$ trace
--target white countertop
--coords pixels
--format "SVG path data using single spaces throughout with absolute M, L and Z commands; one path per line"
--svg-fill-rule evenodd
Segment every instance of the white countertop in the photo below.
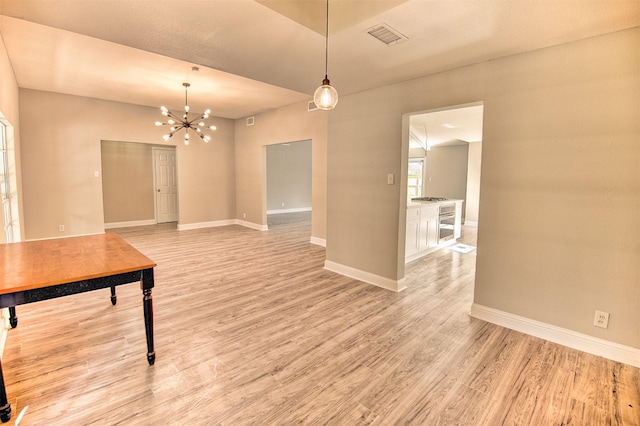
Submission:
M 424 205 L 443 205 L 461 202 L 464 200 L 458 199 L 447 199 L 449 200 L 439 201 L 411 201 L 407 203 L 407 208 L 415 208 L 420 207 Z

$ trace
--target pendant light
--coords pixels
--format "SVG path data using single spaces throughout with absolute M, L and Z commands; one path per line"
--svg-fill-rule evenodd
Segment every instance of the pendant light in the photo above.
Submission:
M 329 12 L 329 0 L 326 0 L 326 20 L 325 53 L 325 76 L 320 87 L 317 88 L 314 94 L 314 102 L 319 109 L 326 110 L 330 110 L 334 109 L 338 101 L 338 94 L 335 88 L 331 86 L 328 77 L 328 34 Z

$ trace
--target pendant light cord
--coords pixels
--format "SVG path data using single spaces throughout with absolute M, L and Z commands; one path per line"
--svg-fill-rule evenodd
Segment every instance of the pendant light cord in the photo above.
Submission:
M 327 0 L 326 3 L 326 17 L 325 48 L 325 79 L 328 79 L 328 36 L 329 14 L 329 0 Z

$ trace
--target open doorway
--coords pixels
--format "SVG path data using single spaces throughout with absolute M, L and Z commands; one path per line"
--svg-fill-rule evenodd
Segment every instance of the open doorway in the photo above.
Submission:
M 175 146 L 161 146 L 136 142 L 110 141 L 102 140 L 101 145 L 101 155 L 103 202 L 105 229 L 135 226 L 152 225 L 157 223 L 177 221 L 177 189 L 175 175 Z M 168 207 L 173 207 L 172 211 L 166 210 L 171 215 L 164 215 L 161 221 L 159 216 L 158 199 L 159 189 L 169 194 L 164 199 Z M 158 164 L 156 157 L 156 149 L 168 160 Z M 165 188 L 165 186 L 173 186 L 172 190 Z M 156 169 L 165 170 L 159 174 Z
M 310 223 L 312 207 L 312 140 L 290 142 L 266 146 L 266 205 L 267 223 L 270 228 L 277 225 L 293 221 L 308 220 Z
M 419 266 L 456 249 L 475 250 L 479 214 L 480 178 L 483 123 L 483 102 L 460 105 L 440 109 L 407 114 L 403 118 L 406 145 L 406 176 L 403 183 L 406 187 L 406 197 L 401 208 L 406 214 L 399 234 L 405 236 L 404 263 L 409 265 L 404 272 L 414 274 Z
M 412 114 L 409 118 L 409 170 L 407 182 L 408 201 L 419 193 L 418 198 L 422 196 L 463 200 L 463 223 L 477 226 L 478 220 L 480 168 L 482 141 L 483 103 L 472 104 Z

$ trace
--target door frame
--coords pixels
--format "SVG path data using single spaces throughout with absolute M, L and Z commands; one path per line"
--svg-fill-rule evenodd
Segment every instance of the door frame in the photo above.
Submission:
M 158 207 L 158 199 L 157 176 L 157 151 L 170 151 L 174 153 L 176 157 L 176 170 L 177 168 L 177 150 L 175 146 L 154 146 L 152 148 L 153 170 L 153 180 L 154 202 L 154 215 L 156 224 L 161 223 L 169 223 L 167 222 L 159 222 Z M 179 199 L 177 179 L 177 169 L 175 181 L 177 203 L 176 208 L 176 212 L 177 216 L 176 221 L 179 221 Z

